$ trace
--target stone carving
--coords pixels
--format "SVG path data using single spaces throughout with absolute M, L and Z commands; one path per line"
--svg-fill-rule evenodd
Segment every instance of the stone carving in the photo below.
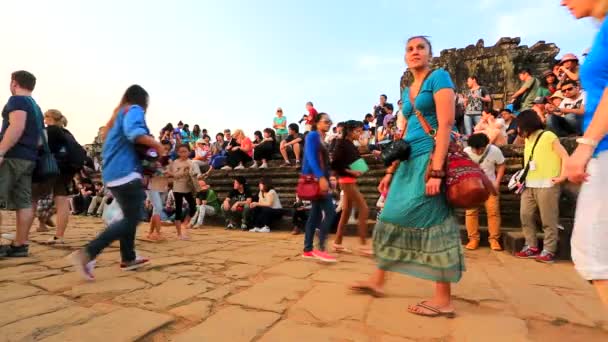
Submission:
M 502 37 L 494 46 L 485 47 L 482 38 L 474 45 L 458 49 L 453 48 L 441 51 L 438 57 L 433 58 L 432 63 L 433 67 L 440 67 L 446 69 L 452 76 L 457 92 L 462 92 L 467 89 L 466 80 L 469 75 L 477 75 L 480 83 L 486 87 L 497 101 L 517 90 L 520 85 L 517 73 L 518 69 L 524 67 L 529 67 L 535 76 L 540 77 L 545 70 L 550 70 L 557 61 L 555 58 L 560 50 L 555 44 L 540 41 L 530 47 L 524 45 L 520 46 L 521 38 Z M 401 90 L 412 81 L 410 74 L 406 71 L 401 79 Z

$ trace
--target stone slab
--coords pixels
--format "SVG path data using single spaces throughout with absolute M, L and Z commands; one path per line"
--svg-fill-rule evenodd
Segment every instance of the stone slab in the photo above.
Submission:
M 67 290 L 73 287 L 87 283 L 77 272 L 72 271 L 53 276 L 31 281 L 32 284 L 50 292 L 58 292 Z M 108 266 L 110 267 L 95 268 L 94 273 L 96 281 L 102 281 L 108 279 L 119 277 L 127 276 L 129 273 L 121 271 L 118 266 Z
M 371 299 L 369 297 L 351 293 L 347 288 L 339 284 L 318 284 L 296 303 L 290 309 L 290 313 L 295 312 L 302 311 L 310 315 L 310 323 L 321 323 L 326 324 L 346 320 L 363 320 L 366 309 Z
M 502 315 L 478 314 L 464 314 L 459 316 L 451 322 L 451 327 L 452 331 L 451 336 L 455 341 L 485 341 L 500 342 L 523 341 L 528 341 L 528 329 L 524 320 L 509 316 Z
M 14 283 L 9 283 L 5 284 L 0 284 L 0 303 L 13 300 L 32 296 L 40 293 L 42 291 L 39 289 L 31 286 L 18 284 Z
M 248 342 L 261 335 L 274 323 L 281 318 L 279 314 L 269 312 L 249 311 L 242 308 L 230 306 L 222 309 L 200 324 L 175 337 L 172 341 L 177 342 L 223 341 L 238 342 Z
M 173 309 L 169 311 L 170 313 L 184 318 L 191 321 L 200 321 L 206 318 L 209 314 L 211 310 L 212 303 L 208 301 L 197 301 L 183 306 L 181 306 Z
M 11 308 L 8 310 L 0 310 L 0 327 L 15 322 L 32 317 L 56 311 L 72 305 L 73 302 L 65 298 L 59 296 L 43 295 L 39 295 L 15 300 L 3 303 L 2 308 Z
M 264 273 L 275 274 L 279 274 L 301 279 L 307 278 L 316 271 L 320 269 L 320 265 L 306 261 L 287 261 L 282 263 L 265 270 L 264 269 Z
M 268 279 L 256 284 L 250 288 L 228 298 L 227 301 L 231 303 L 259 309 L 277 312 L 283 312 L 287 307 L 286 300 L 294 300 L 298 298 L 299 294 L 308 290 L 312 286 L 310 281 L 306 280 L 300 280 L 284 276 L 279 276 Z
M 216 289 L 202 294 L 197 297 L 213 300 L 215 301 L 220 300 L 224 298 L 228 295 L 229 295 L 231 291 L 230 288 L 226 287 L 220 287 Z
M 173 321 L 171 316 L 134 308 L 124 308 L 93 319 L 84 324 L 72 327 L 41 341 L 50 342 L 69 342 L 92 341 L 130 342 L 138 339 Z
M 152 259 L 149 267 L 147 268 L 152 269 L 161 268 L 167 266 L 180 264 L 189 263 L 193 260 L 192 259 L 181 257 L 166 257 L 162 258 Z
M 184 278 L 177 278 L 179 279 L 169 280 L 158 286 L 148 289 L 139 290 L 134 292 L 117 297 L 114 301 L 121 304 L 134 305 L 147 309 L 154 310 L 163 310 L 185 301 L 211 289 L 209 284 L 202 282 L 197 282 Z
M 72 306 L 61 310 L 54 312 L 24 319 L 6 326 L 2 327 L 2 341 L 10 342 L 25 341 L 32 341 L 44 338 L 60 332 L 75 324 L 81 324 L 94 317 L 96 313 L 94 310 L 77 306 Z
M 115 278 L 101 281 L 90 282 L 75 286 L 70 290 L 64 293 L 65 294 L 71 297 L 78 297 L 91 294 L 104 294 L 102 293 L 115 294 L 129 292 L 146 287 L 147 283 L 128 277 L 123 277 L 119 278 Z
M 247 278 L 260 272 L 261 267 L 253 265 L 243 264 L 235 264 L 237 265 L 230 266 L 224 273 L 225 276 L 232 278 L 238 279 Z
M 322 342 L 334 342 L 338 341 L 361 342 L 365 342 L 372 341 L 369 336 L 345 324 L 341 324 L 336 326 L 325 326 L 321 327 L 310 324 L 304 324 L 287 319 L 281 321 L 271 328 L 259 341 L 262 342 L 278 342 L 291 341 L 296 342 L 300 341 L 305 342 L 309 341 Z
M 134 274 L 134 278 L 135 277 L 148 283 L 154 285 L 158 285 L 162 283 L 168 279 L 169 278 L 169 274 L 160 271 L 152 270 L 148 270 L 150 271 L 142 272 L 138 272 Z

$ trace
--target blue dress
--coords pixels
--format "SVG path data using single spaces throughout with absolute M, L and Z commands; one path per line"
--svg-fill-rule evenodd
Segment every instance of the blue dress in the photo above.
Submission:
M 409 87 L 402 93 L 403 109 L 402 113 L 407 119 L 407 131 L 404 138 L 412 147 L 410 159 L 401 163 L 392 180 L 385 205 L 374 230 L 374 251 L 379 269 L 398 272 L 429 280 L 445 282 L 458 282 L 464 270 L 464 261 L 458 228 L 444 194 L 430 197 L 425 194 L 425 175 L 434 145 L 433 139 L 426 134 L 416 116 L 409 95 Z M 431 126 L 437 129 L 437 120 L 433 95 L 441 89 L 454 88 L 450 75 L 443 69 L 437 69 L 424 81 L 415 100 L 416 107 L 424 116 Z

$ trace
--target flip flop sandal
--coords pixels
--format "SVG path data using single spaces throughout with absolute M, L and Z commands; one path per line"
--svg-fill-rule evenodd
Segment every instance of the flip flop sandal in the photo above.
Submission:
M 362 283 L 358 283 L 349 287 L 353 292 L 357 292 L 363 294 L 367 294 L 372 296 L 376 298 L 381 298 L 385 296 L 385 294 L 383 291 L 375 289 L 369 285 Z
M 351 251 L 346 247 L 342 245 L 333 243 L 335 244 L 332 245 L 334 251 L 340 253 L 351 253 Z
M 373 257 L 374 255 L 373 249 L 368 247 L 361 247 L 359 248 L 358 249 L 358 253 L 363 256 L 368 257 Z
M 419 311 L 415 311 L 408 307 L 408 312 L 416 315 L 428 317 L 438 317 L 455 318 L 456 314 L 454 311 L 446 312 L 447 311 L 442 311 L 438 308 L 427 304 L 424 301 L 419 303 L 412 307 L 418 309 L 422 308 L 431 312 L 429 313 Z

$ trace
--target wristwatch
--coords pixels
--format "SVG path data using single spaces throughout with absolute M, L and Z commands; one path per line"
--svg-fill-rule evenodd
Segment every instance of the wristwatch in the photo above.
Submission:
M 597 147 L 598 143 L 598 141 L 592 139 L 581 137 L 579 138 L 577 138 L 576 141 L 578 144 L 582 144 L 587 145 L 593 147 Z

